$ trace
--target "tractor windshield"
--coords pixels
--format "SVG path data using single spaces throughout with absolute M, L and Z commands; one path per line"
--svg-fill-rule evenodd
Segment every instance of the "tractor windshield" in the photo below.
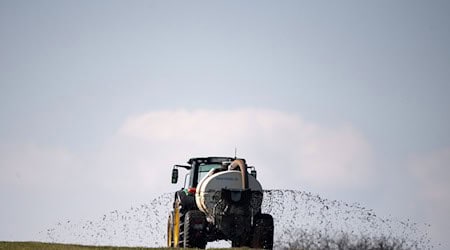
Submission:
M 198 178 L 199 182 L 206 176 L 211 169 L 220 168 L 222 168 L 221 164 L 204 164 L 199 166 L 199 171 Z

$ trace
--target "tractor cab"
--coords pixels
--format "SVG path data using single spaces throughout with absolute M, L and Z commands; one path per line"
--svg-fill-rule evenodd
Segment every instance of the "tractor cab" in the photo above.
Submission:
M 217 171 L 226 170 L 228 166 L 235 158 L 227 157 L 204 157 L 202 158 L 192 158 L 187 161 L 188 165 L 174 165 L 172 172 L 172 183 L 174 184 L 178 182 L 178 168 L 184 168 L 190 171 L 185 175 L 185 180 L 184 187 L 188 189 L 196 189 L 197 185 L 212 169 L 216 169 Z
M 218 170 L 216 171 L 226 170 L 228 166 L 235 158 L 223 157 L 208 157 L 206 158 L 191 158 L 188 162 L 192 167 L 190 172 L 189 187 L 195 188 L 200 181 L 213 169 Z
M 172 183 L 175 184 L 178 182 L 178 168 L 184 168 L 190 171 L 185 175 L 184 188 L 195 193 L 195 189 L 200 181 L 214 168 L 217 172 L 222 171 L 227 169 L 231 162 L 238 158 L 226 157 L 202 157 L 200 158 L 192 158 L 187 161 L 188 165 L 174 165 L 172 172 Z M 254 167 L 247 167 L 251 169 L 250 174 L 256 178 L 256 171 Z M 243 161 L 245 164 L 245 159 L 238 159 Z

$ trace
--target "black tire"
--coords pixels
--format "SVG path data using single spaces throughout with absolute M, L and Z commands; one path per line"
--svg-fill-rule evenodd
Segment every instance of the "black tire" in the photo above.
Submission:
M 254 225 L 253 236 L 251 242 L 251 247 L 253 248 L 266 249 L 272 249 L 273 247 L 274 225 L 273 221 L 273 217 L 269 214 L 261 214 L 257 216 L 256 215 L 254 221 Z
M 206 220 L 205 216 L 201 211 L 197 210 L 191 210 L 186 213 L 184 223 L 184 248 L 198 248 L 205 249 L 207 242 L 205 233 L 206 225 Z
M 174 208 L 173 219 L 174 223 L 173 224 L 174 229 L 177 226 L 176 223 L 177 210 L 178 211 L 179 221 L 178 230 L 178 234 L 177 236 L 175 231 L 177 230 L 173 230 L 173 247 L 178 248 L 183 247 L 184 243 L 184 226 L 185 214 L 182 208 L 181 203 L 179 199 L 177 199 L 174 204 Z M 176 241 L 174 237 L 178 237 L 178 242 L 176 245 Z
M 247 241 L 239 240 L 234 241 L 230 242 L 232 243 L 232 248 L 236 248 L 249 247 L 251 244 L 248 243 L 248 239 Z
M 182 247 L 184 244 L 184 225 L 185 215 L 181 210 L 180 212 L 180 217 L 179 234 L 179 242 L 178 247 Z
M 245 237 L 239 237 L 241 238 L 236 239 L 231 241 L 232 245 L 232 248 L 236 248 L 249 247 L 252 245 L 251 238 L 246 237 L 245 239 L 246 234 L 248 236 L 246 233 L 245 235 L 241 235 Z

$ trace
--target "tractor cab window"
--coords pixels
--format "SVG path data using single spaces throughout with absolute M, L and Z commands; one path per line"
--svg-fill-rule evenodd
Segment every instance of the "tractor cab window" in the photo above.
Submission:
M 203 164 L 199 166 L 198 175 L 198 182 L 200 182 L 208 173 L 211 169 L 220 168 L 222 168 L 221 164 Z

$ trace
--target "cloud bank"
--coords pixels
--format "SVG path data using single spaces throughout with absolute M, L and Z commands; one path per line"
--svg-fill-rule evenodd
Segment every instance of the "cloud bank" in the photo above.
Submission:
M 166 192 L 175 189 L 169 182 L 170 169 L 173 164 L 184 163 L 189 157 L 208 156 L 233 156 L 236 147 L 239 157 L 243 157 L 258 168 L 261 180 L 267 188 L 315 188 L 326 189 L 357 188 L 367 184 L 370 180 L 372 151 L 365 139 L 357 130 L 348 125 L 333 127 L 325 127 L 313 122 L 306 121 L 296 114 L 271 110 L 257 109 L 243 109 L 234 111 L 212 110 L 179 110 L 150 112 L 129 117 L 111 137 L 96 151 L 87 153 L 75 153 L 63 148 L 54 148 L 43 145 L 32 144 L 22 145 L 4 145 L 0 147 L 1 173 L 0 177 L 1 185 L 9 189 L 18 188 L 35 192 L 39 191 L 73 189 L 83 192 L 109 192 L 117 196 L 142 197 L 154 193 Z
M 270 110 L 252 109 L 232 111 L 218 111 L 204 110 L 188 111 L 184 110 L 153 112 L 130 117 L 119 130 L 117 137 L 130 144 L 149 149 L 151 156 L 147 160 L 166 160 L 166 167 L 162 167 L 166 174 L 168 165 L 179 159 L 185 161 L 189 157 L 219 155 L 233 155 L 236 147 L 239 157 L 247 158 L 250 164 L 254 164 L 260 169 L 261 175 L 266 183 L 275 187 L 283 187 L 298 188 L 304 185 L 321 188 L 351 188 L 363 186 L 369 181 L 371 169 L 370 165 L 372 154 L 371 149 L 363 136 L 348 124 L 337 127 L 324 127 L 312 122 L 305 121 L 296 114 Z

